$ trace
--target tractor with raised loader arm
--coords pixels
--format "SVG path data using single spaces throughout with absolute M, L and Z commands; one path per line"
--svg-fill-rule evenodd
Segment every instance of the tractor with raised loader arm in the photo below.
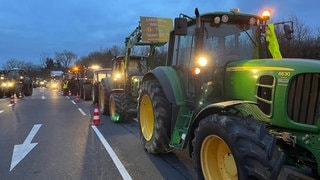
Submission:
M 127 120 L 131 117 L 136 117 L 137 103 L 137 99 L 141 80 L 144 74 L 145 74 L 152 69 L 157 65 L 155 56 L 156 48 L 165 45 L 167 41 L 143 41 L 143 28 L 139 22 L 139 25 L 129 36 L 125 38 L 125 56 L 117 56 L 112 59 L 112 71 L 111 76 L 103 79 L 100 84 L 99 93 L 99 102 L 98 100 L 100 111 L 104 114 L 109 114 L 112 121 L 117 122 L 122 122 Z M 149 48 L 149 52 L 148 55 L 135 55 L 130 51 L 136 46 L 143 46 Z M 170 18 L 171 24 L 170 30 L 172 30 L 172 21 Z
M 144 75 L 138 98 L 138 120 L 140 125 L 141 137 L 144 147 L 149 153 L 157 154 L 187 149 L 194 163 L 198 179 L 263 179 L 267 180 L 276 179 L 320 179 L 320 167 L 320 60 L 289 58 L 282 58 L 274 29 L 274 24 L 267 24 L 271 14 L 265 13 L 261 16 L 250 14 L 240 13 L 237 8 L 227 12 L 214 12 L 201 15 L 197 9 L 193 18 L 183 14 L 175 20 L 174 29 L 170 34 L 166 66 L 159 66 Z M 292 33 L 292 27 L 283 21 L 282 25 L 288 38 Z

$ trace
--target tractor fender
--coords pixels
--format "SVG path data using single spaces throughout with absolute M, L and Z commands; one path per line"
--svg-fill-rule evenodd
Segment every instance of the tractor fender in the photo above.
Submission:
M 190 129 L 188 131 L 188 139 L 190 140 L 188 144 L 190 150 L 189 153 L 193 152 L 192 151 L 192 140 L 194 137 L 194 131 L 198 126 L 200 121 L 209 115 L 214 114 L 227 114 L 227 111 L 233 108 L 239 111 L 240 112 L 239 116 L 246 116 L 251 115 L 256 119 L 263 119 L 263 121 L 269 121 L 266 119 L 261 118 L 265 116 L 259 108 L 256 102 L 251 101 L 237 100 L 226 100 L 228 101 L 224 101 L 208 105 L 202 109 L 195 115 L 192 121 Z
M 156 68 L 145 74 L 142 80 L 142 82 L 149 80 L 155 79 L 158 80 L 164 92 L 165 96 L 169 102 L 175 105 L 182 105 L 186 102 L 184 102 L 184 97 L 183 95 L 184 93 L 177 74 L 175 69 L 171 67 L 164 66 L 160 66 Z

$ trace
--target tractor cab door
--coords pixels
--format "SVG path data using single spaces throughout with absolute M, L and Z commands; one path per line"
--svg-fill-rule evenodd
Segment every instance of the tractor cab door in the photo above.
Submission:
M 185 90 L 185 95 L 186 99 L 192 103 L 195 97 L 195 79 L 192 73 L 191 67 L 193 63 L 192 60 L 193 55 L 194 57 L 194 37 L 193 35 L 189 35 L 185 36 L 174 35 L 174 38 L 171 38 L 173 46 L 173 51 L 171 64 L 176 70 L 184 90 Z

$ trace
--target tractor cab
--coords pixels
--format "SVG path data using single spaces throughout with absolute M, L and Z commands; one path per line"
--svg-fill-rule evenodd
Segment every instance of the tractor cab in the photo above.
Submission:
M 240 13 L 238 9 L 234 9 L 230 12 L 217 12 L 205 14 L 200 16 L 196 8 L 196 18 L 191 18 L 182 14 L 181 17 L 175 19 L 175 27 L 170 36 L 170 46 L 168 54 L 168 64 L 176 68 L 179 76 L 181 77 L 185 92 L 184 94 L 191 106 L 199 103 L 193 103 L 197 101 L 201 104 L 207 101 L 209 103 L 220 101 L 223 96 L 223 81 L 225 68 L 228 63 L 234 61 L 256 59 L 270 58 L 273 54 L 268 51 L 269 44 L 266 40 L 267 21 L 270 15 L 266 14 L 262 16 Z
M 137 56 L 131 55 L 133 56 L 130 56 L 127 62 L 127 64 L 125 64 L 125 58 L 124 56 L 120 56 L 116 57 L 112 60 L 112 78 L 119 88 L 120 86 L 123 87 L 124 83 L 124 79 L 127 78 L 129 79 L 133 77 L 134 76 L 142 76 L 148 71 L 147 66 L 147 57 L 145 56 Z M 127 67 L 124 66 L 126 65 Z M 126 71 L 125 69 L 126 67 Z

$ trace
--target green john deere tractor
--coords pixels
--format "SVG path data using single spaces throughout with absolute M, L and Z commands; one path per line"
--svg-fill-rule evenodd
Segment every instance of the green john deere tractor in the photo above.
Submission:
M 156 66 L 155 52 L 157 47 L 160 47 L 166 44 L 166 42 L 156 42 L 142 41 L 142 29 L 140 24 L 125 40 L 125 56 L 117 56 L 112 59 L 112 72 L 110 77 L 107 77 L 101 80 L 99 87 L 99 107 L 100 111 L 104 114 L 109 114 L 112 121 L 117 122 L 126 121 L 130 119 L 130 117 L 136 117 L 137 112 L 137 99 L 141 80 L 144 74 L 145 74 Z M 130 51 L 136 46 L 143 46 L 149 48 L 148 55 L 135 55 Z
M 194 18 L 181 14 L 181 17 L 175 19 L 175 28 L 170 34 L 167 62 L 167 66 L 160 66 L 149 72 L 143 78 L 138 100 L 138 119 L 140 124 L 141 136 L 145 149 L 151 153 L 164 153 L 188 148 L 195 165 L 196 171 L 199 179 L 301 179 L 311 178 L 319 179 L 320 171 L 320 61 L 307 59 L 282 58 L 274 29 L 274 24 L 266 24 L 270 16 L 262 16 L 240 13 L 236 9 L 229 12 L 216 12 L 200 15 L 197 9 Z M 292 32 L 290 26 L 284 23 L 285 32 L 288 38 Z

